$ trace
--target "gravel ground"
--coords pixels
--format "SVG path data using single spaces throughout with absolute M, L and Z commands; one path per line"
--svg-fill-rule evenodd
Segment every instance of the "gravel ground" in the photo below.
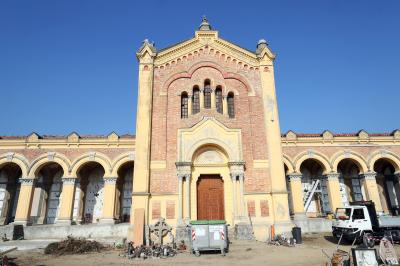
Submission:
M 232 241 L 229 253 L 224 257 L 216 253 L 202 254 L 199 258 L 192 255 L 187 252 L 178 254 L 176 257 L 164 259 L 149 259 L 145 260 L 137 259 L 128 259 L 120 255 L 122 251 L 106 251 L 99 253 L 92 253 L 80 255 L 69 255 L 61 256 L 45 255 L 41 249 L 26 251 L 16 251 L 9 253 L 9 256 L 16 265 L 28 265 L 33 266 L 44 265 L 48 266 L 53 265 L 61 266 L 68 265 L 83 265 L 87 266 L 92 265 L 133 265 L 137 264 L 144 265 L 206 265 L 250 265 L 298 265 L 302 266 L 319 265 L 325 265 L 328 260 L 321 250 L 325 250 L 329 255 L 335 250 L 336 246 L 332 238 L 329 234 L 315 234 L 303 236 L 304 243 L 295 247 L 273 246 L 261 242 L 251 241 Z M 342 250 L 349 251 L 350 245 L 339 246 Z M 400 246 L 396 245 L 396 252 L 400 252 Z

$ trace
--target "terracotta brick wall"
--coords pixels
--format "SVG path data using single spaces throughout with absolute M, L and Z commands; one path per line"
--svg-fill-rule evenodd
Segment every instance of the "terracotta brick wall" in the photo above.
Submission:
M 160 201 L 157 201 L 153 200 L 152 203 L 152 219 L 157 219 L 161 217 L 161 205 Z
M 238 128 L 242 129 L 243 156 L 246 163 L 245 182 L 246 192 L 266 191 L 270 183 L 267 169 L 253 169 L 253 160 L 258 159 L 263 160 L 267 159 L 266 143 L 261 93 L 260 88 L 260 78 L 258 70 L 238 65 L 231 61 L 227 62 L 227 56 L 216 55 L 215 51 L 204 50 L 196 55 L 188 56 L 168 66 L 155 67 L 153 99 L 151 160 L 167 160 L 167 167 L 166 171 L 151 171 L 151 192 L 177 192 L 176 168 L 175 164 L 177 156 L 177 129 L 191 127 L 199 122 L 203 116 L 212 116 L 229 128 Z M 212 90 L 219 84 L 223 89 L 223 95 L 230 91 L 235 92 L 235 118 L 227 118 L 213 110 L 202 110 L 199 114 L 191 115 L 186 119 L 180 119 L 180 94 L 186 90 L 191 96 L 193 86 L 198 84 L 202 90 L 205 79 L 210 79 Z M 173 80 L 173 76 L 178 76 L 183 72 L 188 72 L 196 65 L 202 65 L 192 73 L 190 78 L 180 78 Z M 230 76 L 229 72 L 239 75 L 250 85 L 246 85 L 237 79 L 223 77 Z M 255 96 L 248 95 L 251 91 L 255 91 Z M 216 65 L 223 73 L 216 69 Z
M 268 201 L 266 200 L 262 200 L 261 199 L 260 204 L 261 217 L 268 217 L 269 215 L 269 208 Z
M 169 219 L 174 219 L 175 217 L 175 201 L 171 200 L 167 200 L 166 203 L 166 218 Z
M 255 217 L 256 215 L 255 205 L 255 201 L 253 200 L 248 200 L 247 203 L 248 215 L 251 217 Z

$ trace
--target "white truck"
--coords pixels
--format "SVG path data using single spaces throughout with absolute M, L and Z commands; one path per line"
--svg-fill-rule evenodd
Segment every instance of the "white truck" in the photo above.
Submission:
M 338 239 L 343 235 L 343 239 L 347 241 L 353 241 L 356 239 L 361 240 L 363 235 L 366 234 L 371 237 L 376 241 L 378 241 L 385 236 L 394 241 L 400 241 L 400 216 L 377 215 L 374 203 L 371 201 L 359 201 L 350 203 L 350 206 L 336 209 L 335 218 L 332 224 L 332 233 L 334 237 Z

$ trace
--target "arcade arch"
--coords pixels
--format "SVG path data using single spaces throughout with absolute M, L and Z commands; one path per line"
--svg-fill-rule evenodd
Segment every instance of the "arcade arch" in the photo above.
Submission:
M 18 203 L 19 194 L 21 185 L 19 181 L 22 175 L 22 169 L 18 164 L 11 162 L 0 164 L 0 225 L 5 225 L 14 222 L 17 207 Z

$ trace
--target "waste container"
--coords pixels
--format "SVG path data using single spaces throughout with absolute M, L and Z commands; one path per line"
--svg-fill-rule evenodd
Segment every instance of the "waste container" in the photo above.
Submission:
M 228 234 L 226 222 L 222 220 L 202 220 L 200 221 L 191 221 L 191 247 L 192 251 L 196 256 L 200 256 L 200 251 L 220 250 L 223 256 L 228 250 Z
M 292 230 L 292 235 L 295 240 L 296 240 L 296 244 L 301 244 L 302 242 L 301 228 L 299 227 L 293 227 Z

